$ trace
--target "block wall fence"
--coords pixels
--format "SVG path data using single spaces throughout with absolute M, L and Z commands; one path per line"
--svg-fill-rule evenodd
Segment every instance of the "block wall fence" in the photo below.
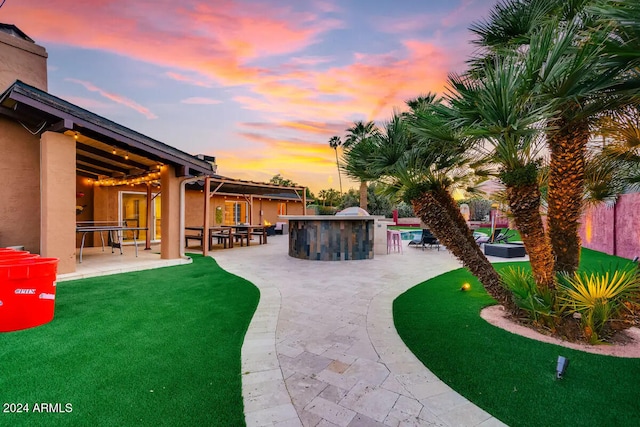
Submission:
M 595 250 L 630 259 L 640 255 L 640 193 L 622 194 L 614 205 L 607 206 L 603 204 L 586 209 L 583 215 L 581 225 L 579 230 L 583 246 Z

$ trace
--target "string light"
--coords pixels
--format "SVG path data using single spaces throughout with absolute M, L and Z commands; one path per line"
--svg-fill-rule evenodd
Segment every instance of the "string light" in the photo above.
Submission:
M 116 149 L 117 148 L 113 147 L 112 154 L 115 155 L 116 155 L 117 151 L 116 153 Z
M 132 178 L 124 179 L 108 178 L 95 181 L 95 185 L 100 186 L 115 186 L 128 185 L 132 186 L 140 184 L 144 184 L 148 183 L 159 184 L 160 172 L 151 172 L 149 174 Z
M 124 154 L 126 155 L 124 156 L 125 160 L 128 160 L 129 159 L 129 155 L 128 152 Z

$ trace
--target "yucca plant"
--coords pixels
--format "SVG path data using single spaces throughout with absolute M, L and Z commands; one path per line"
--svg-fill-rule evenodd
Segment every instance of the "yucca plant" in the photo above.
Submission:
M 555 302 L 555 294 L 550 288 L 539 288 L 531 271 L 518 267 L 511 267 L 501 271 L 502 283 L 505 288 L 510 291 L 513 296 L 514 303 L 522 310 L 526 312 L 535 323 L 554 329 L 559 314 Z
M 635 298 L 640 290 L 640 279 L 638 275 L 638 266 L 633 263 L 623 267 L 618 267 L 610 271 L 580 271 L 573 274 L 558 274 L 559 289 L 558 300 L 562 306 L 581 315 L 581 322 L 586 338 L 592 343 L 602 342 L 599 337 L 604 327 L 609 320 L 618 319 L 622 308 L 626 307 L 625 303 Z

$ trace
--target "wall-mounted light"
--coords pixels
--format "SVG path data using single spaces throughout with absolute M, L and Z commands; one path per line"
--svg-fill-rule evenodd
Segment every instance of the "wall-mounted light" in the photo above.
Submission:
M 556 371 L 556 379 L 561 379 L 563 378 L 569 363 L 568 359 L 562 356 L 558 356 Z

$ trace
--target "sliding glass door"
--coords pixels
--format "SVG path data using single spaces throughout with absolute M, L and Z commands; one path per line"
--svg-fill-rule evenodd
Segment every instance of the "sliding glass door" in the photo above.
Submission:
M 120 192 L 120 210 L 120 221 L 130 227 L 136 227 L 149 228 L 152 241 L 159 241 L 161 237 L 161 196 L 157 193 L 153 194 L 152 198 L 151 209 L 152 223 L 147 225 L 147 194 L 142 192 Z M 138 231 L 125 231 L 123 234 L 123 242 L 133 242 L 134 232 L 138 241 L 144 241 L 146 238 L 146 230 L 140 230 Z

